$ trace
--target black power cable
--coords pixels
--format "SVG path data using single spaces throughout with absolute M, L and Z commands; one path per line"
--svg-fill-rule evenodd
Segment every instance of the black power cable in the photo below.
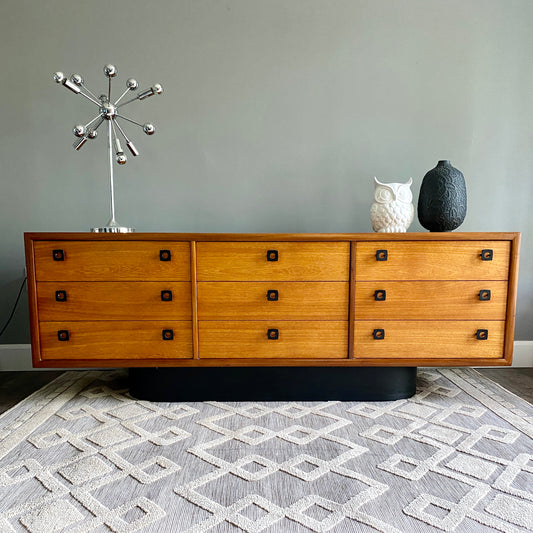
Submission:
M 10 323 L 12 319 L 16 309 L 22 293 L 25 284 L 27 280 L 27 277 L 25 277 L 20 287 L 19 292 L 14 305 L 12 309 L 11 313 L 7 321 L 3 327 L 0 332 L 0 336 L 2 336 L 5 331 Z

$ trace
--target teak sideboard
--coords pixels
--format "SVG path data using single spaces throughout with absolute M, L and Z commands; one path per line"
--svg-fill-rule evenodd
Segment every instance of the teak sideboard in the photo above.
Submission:
M 34 367 L 387 367 L 511 365 L 512 358 L 520 233 L 195 234 L 171 233 L 95 234 L 89 233 L 25 233 L 31 327 Z

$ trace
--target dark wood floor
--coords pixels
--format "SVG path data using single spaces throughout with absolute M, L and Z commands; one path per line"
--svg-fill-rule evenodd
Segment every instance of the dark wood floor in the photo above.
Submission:
M 63 373 L 62 371 L 5 371 L 0 373 L 0 413 L 5 412 L 17 403 L 33 393 L 53 380 Z
M 11 372 L 0 372 L 0 413 L 4 412 L 63 373 L 61 371 L 39 371 Z M 484 368 L 478 370 L 486 377 L 498 383 L 508 390 L 533 404 L 533 368 Z
M 486 377 L 498 383 L 505 388 L 529 402 L 533 404 L 533 368 L 485 368 L 481 369 L 476 369 Z

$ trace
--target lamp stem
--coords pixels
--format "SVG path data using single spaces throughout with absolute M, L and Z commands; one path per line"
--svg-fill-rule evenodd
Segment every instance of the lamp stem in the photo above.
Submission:
M 95 117 L 91 120 L 91 121 L 86 124 L 85 125 L 86 130 L 90 125 L 100 118 L 101 118 L 101 113 L 100 113 Z
M 135 228 L 120 226 L 117 222 L 115 216 L 114 184 L 113 157 L 113 140 L 114 136 L 113 125 L 113 117 L 108 119 L 108 145 L 109 155 L 110 201 L 111 217 L 107 225 L 108 226 L 92 228 L 92 232 L 103 233 L 127 233 L 134 232 Z M 137 153 L 132 154 L 137 156 Z M 101 119 L 103 122 L 104 118 Z
M 80 91 L 78 94 L 82 95 L 84 97 L 98 106 L 102 105 L 101 104 L 101 103 L 89 96 L 84 93 L 80 90 Z
M 95 101 L 97 101 L 99 100 L 97 96 L 91 91 L 88 88 L 85 84 L 86 83 L 81 83 L 82 87 L 86 90 L 89 95 L 93 97 Z
M 126 89 L 120 97 L 115 101 L 114 105 L 117 106 L 117 105 L 124 96 L 129 92 L 130 92 L 130 88 L 128 86 Z
M 144 125 L 131 119 L 117 113 L 117 115 L 116 116 L 130 122 L 139 126 L 142 128 Z
M 116 120 L 117 119 L 113 119 L 114 124 L 115 124 L 123 136 L 126 141 L 127 142 L 129 143 L 130 141 L 125 133 L 123 129 L 120 125 Z M 117 116 L 119 116 L 118 114 Z M 122 116 L 121 118 L 123 118 Z
M 116 225 L 115 213 L 114 190 L 114 183 L 113 160 L 113 152 L 112 137 L 113 139 L 112 130 L 112 121 L 108 119 L 108 137 L 109 159 L 110 181 L 110 191 L 111 213 L 111 219 L 108 225 L 112 226 Z

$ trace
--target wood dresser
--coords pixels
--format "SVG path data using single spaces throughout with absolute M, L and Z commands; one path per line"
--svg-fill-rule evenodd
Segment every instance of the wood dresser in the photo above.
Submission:
M 197 234 L 157 233 L 109 234 L 79 233 L 25 233 L 33 360 L 34 367 L 277 367 L 322 367 L 317 369 L 357 367 L 378 367 L 457 366 L 510 365 L 512 358 L 520 234 L 514 233 L 293 234 Z

